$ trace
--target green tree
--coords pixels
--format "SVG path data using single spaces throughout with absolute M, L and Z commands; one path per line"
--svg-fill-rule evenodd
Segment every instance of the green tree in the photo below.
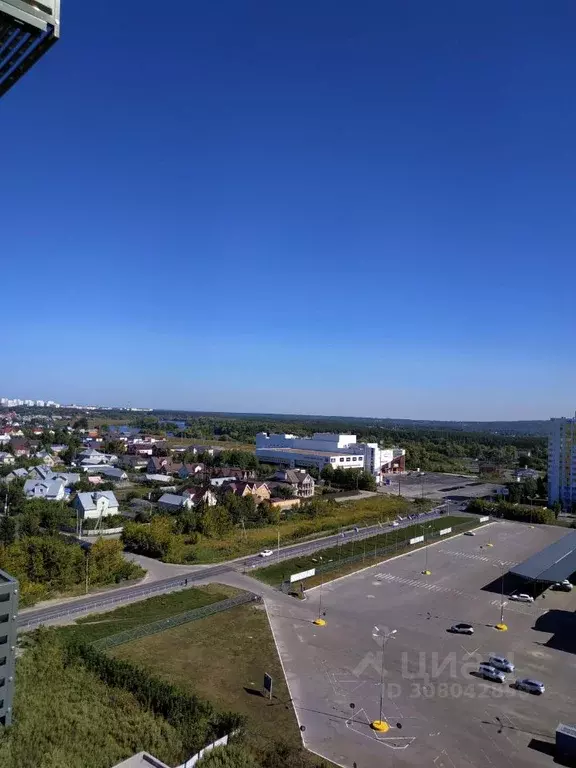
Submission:
M 199 768 L 260 768 L 260 765 L 245 747 L 238 745 L 231 745 L 224 747 L 220 747 L 212 750 L 198 762 Z
M 200 530 L 205 535 L 212 538 L 222 538 L 228 534 L 233 527 L 232 518 L 227 508 L 221 505 L 209 506 L 205 505 L 199 523 Z
M 12 544 L 15 541 L 17 524 L 15 518 L 6 516 L 3 516 L 0 520 L 0 543 L 5 546 Z
M 321 478 L 327 482 L 332 482 L 334 478 L 334 469 L 331 464 L 326 464 L 322 469 L 320 473 Z

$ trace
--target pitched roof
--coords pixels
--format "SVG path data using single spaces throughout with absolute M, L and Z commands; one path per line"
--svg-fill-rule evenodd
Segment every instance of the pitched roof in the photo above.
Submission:
M 27 495 L 32 494 L 46 497 L 46 498 L 58 496 L 64 491 L 64 483 L 60 480 L 51 479 L 49 480 L 40 480 L 30 479 L 25 482 L 23 491 Z M 43 487 L 45 492 L 37 494 L 33 493 Z
M 576 531 L 567 534 L 557 541 L 551 544 L 526 560 L 510 569 L 510 573 L 528 579 L 551 583 L 561 581 L 570 577 L 576 570 Z
M 97 491 L 95 492 L 85 492 L 77 494 L 76 501 L 82 508 L 85 511 L 93 511 L 97 509 L 97 500 L 105 496 L 108 500 L 109 506 L 116 507 L 118 506 L 118 502 L 113 491 Z
M 172 506 L 176 506 L 180 507 L 184 505 L 185 499 L 184 497 L 176 494 L 165 493 L 159 498 L 158 503 Z

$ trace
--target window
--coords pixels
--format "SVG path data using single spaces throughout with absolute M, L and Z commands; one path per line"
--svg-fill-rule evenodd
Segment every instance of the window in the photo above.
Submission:
M 8 636 L 6 635 L 0 637 L 0 645 L 6 644 L 8 640 Z
M 344 457 L 340 457 L 339 460 L 341 463 L 344 462 Z
M 357 461 L 357 457 L 355 455 L 353 458 L 352 456 L 352 461 L 355 461 L 353 462 Z
M 5 684 L 6 680 L 5 678 L 1 678 L 0 681 L 0 688 L 2 688 Z
M 350 462 L 351 458 L 350 460 L 350 457 L 347 457 L 346 460 L 348 462 Z
M 9 620 L 9 614 L 3 614 L 5 615 L 0 615 L 0 624 L 7 623 Z
M 7 662 L 7 658 L 6 656 L 4 657 L 0 657 L 0 666 L 5 666 Z
M 4 593 L 0 594 L 0 603 L 9 601 L 11 596 L 9 592 Z

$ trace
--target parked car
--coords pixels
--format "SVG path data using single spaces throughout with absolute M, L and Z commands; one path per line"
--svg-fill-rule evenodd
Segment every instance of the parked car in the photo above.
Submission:
M 514 664 L 504 657 L 493 655 L 488 658 L 488 664 L 501 671 L 510 673 L 514 671 L 515 667 Z
M 493 666 L 485 663 L 481 663 L 478 670 L 478 674 L 484 678 L 491 680 L 495 682 L 504 683 L 506 679 L 505 674 L 497 669 Z
M 553 590 L 560 591 L 564 591 L 568 592 L 572 590 L 573 586 L 569 580 L 565 579 L 560 582 L 555 583 L 552 587 Z
M 393 521 L 391 525 L 393 526 L 391 527 L 399 527 L 399 522 L 397 521 Z
M 274 554 L 273 550 L 267 549 L 264 550 L 259 553 L 260 558 L 261 557 L 269 557 L 273 555 Z
M 538 695 L 542 695 L 545 691 L 545 687 L 543 683 L 533 679 L 527 678 L 516 680 L 515 687 L 519 690 L 521 690 Z
M 451 626 L 449 630 L 450 632 L 460 634 L 465 634 L 470 635 L 474 634 L 474 629 L 471 624 L 465 623 L 458 623 Z
M 534 597 L 531 596 L 525 593 L 514 593 L 509 596 L 511 600 L 519 602 L 530 603 L 534 602 Z

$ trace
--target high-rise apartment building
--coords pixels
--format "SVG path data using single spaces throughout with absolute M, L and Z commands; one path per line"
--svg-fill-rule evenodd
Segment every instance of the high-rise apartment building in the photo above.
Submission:
M 576 503 L 576 416 L 572 418 L 552 418 L 549 438 L 548 467 L 548 503 L 553 504 L 559 501 L 565 511 L 571 509 Z
M 6 573 L 0 570 L 0 726 L 11 725 L 12 715 L 15 672 L 15 654 L 17 630 L 18 596 L 18 581 Z

